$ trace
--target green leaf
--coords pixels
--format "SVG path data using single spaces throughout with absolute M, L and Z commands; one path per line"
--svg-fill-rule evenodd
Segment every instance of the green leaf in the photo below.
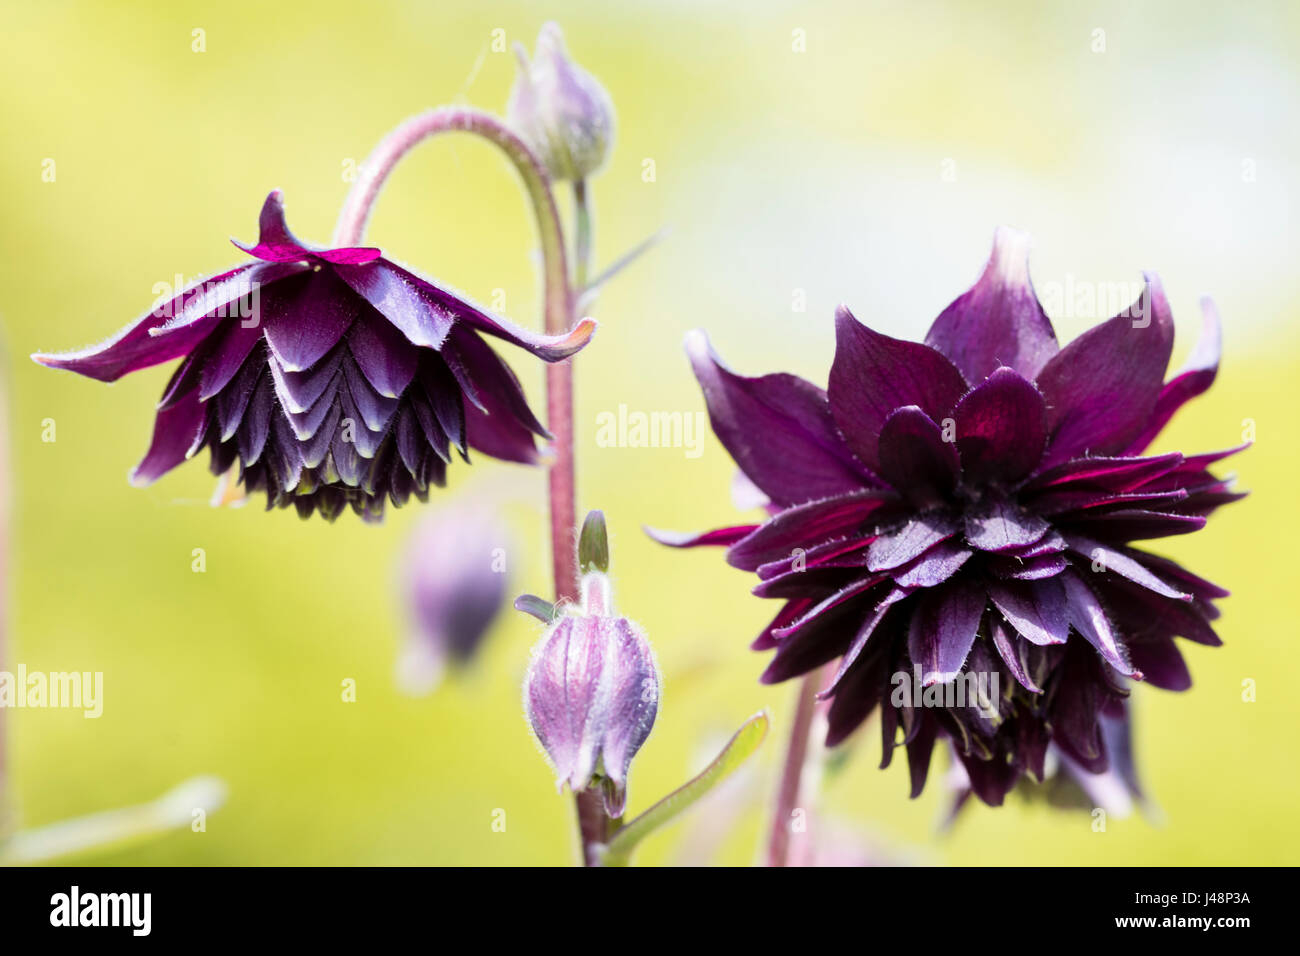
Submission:
M 759 746 L 766 737 L 770 722 L 768 712 L 764 710 L 752 717 L 742 725 L 717 757 L 697 776 L 659 801 L 616 832 L 605 849 L 603 864 L 607 866 L 626 866 L 634 849 L 647 836 L 669 823 L 704 796 L 737 769 Z
M 523 594 L 516 598 L 513 605 L 515 609 L 533 616 L 544 623 L 551 624 L 559 617 L 560 613 L 555 604 L 535 595 L 529 594 Z
M 189 778 L 160 797 L 148 803 L 108 810 L 14 833 L 6 841 L 0 842 L 0 866 L 41 864 L 72 855 L 121 847 L 159 836 L 172 831 L 191 827 L 195 811 L 214 812 L 225 802 L 227 787 L 221 779 L 209 776 Z

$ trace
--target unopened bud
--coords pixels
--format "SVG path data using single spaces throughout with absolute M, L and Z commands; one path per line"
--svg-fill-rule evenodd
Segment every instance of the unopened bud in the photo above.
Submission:
M 560 28 L 555 23 L 547 22 L 540 32 L 534 57 L 530 62 L 524 49 L 516 44 L 516 53 L 520 60 L 520 71 L 511 92 L 507 107 L 507 119 L 538 156 L 555 180 L 579 180 L 587 178 L 603 165 L 613 141 L 614 109 L 608 94 L 596 79 L 568 58 Z
M 647 639 L 635 624 L 612 613 L 609 578 L 599 571 L 584 576 L 582 609 L 571 608 L 550 626 L 535 648 L 524 686 L 525 707 L 530 726 L 555 767 L 559 786 L 567 783 L 575 793 L 600 784 L 608 815 L 621 818 L 625 808 L 627 775 L 633 757 L 647 739 L 656 718 L 661 685 L 653 653 Z

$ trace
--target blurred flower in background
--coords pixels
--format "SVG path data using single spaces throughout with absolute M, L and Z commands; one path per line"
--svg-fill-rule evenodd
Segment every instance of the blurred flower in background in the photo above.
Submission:
M 472 662 L 497 619 L 508 592 L 508 560 L 512 545 L 508 529 L 495 512 L 479 502 L 456 502 L 422 518 L 412 534 L 399 565 L 402 598 L 408 627 L 396 668 L 396 682 L 402 690 L 417 697 L 434 691 L 448 670 L 460 671 Z

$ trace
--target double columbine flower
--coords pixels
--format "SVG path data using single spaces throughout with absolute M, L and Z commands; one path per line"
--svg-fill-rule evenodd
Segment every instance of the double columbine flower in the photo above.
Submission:
M 399 507 L 413 495 L 425 501 L 430 485 L 442 485 L 453 448 L 468 461 L 468 447 L 505 460 L 532 463 L 538 459 L 533 436 L 550 437 L 529 408 L 515 375 L 478 334 L 491 334 L 553 363 L 574 354 L 589 340 L 595 324 L 585 319 L 564 337 L 534 335 L 480 309 L 456 293 L 387 260 L 377 248 L 320 249 L 303 244 L 289 232 L 279 191 L 270 193 L 261 212 L 259 241 L 255 246 L 236 245 L 258 260 L 191 286 L 98 347 L 72 353 L 33 356 L 38 362 L 104 381 L 181 357 L 160 401 L 151 446 L 131 478 L 144 486 L 208 446 L 214 473 L 223 474 L 238 462 L 240 483 L 249 491 L 265 491 L 269 507 L 294 505 L 304 518 L 316 510 L 331 521 L 348 506 L 367 519 L 381 518 L 386 498 Z
M 1212 304 L 1206 303 L 1203 333 L 1186 370 L 1163 382 L 1172 347 L 1173 321 L 1160 282 L 1151 274 L 1139 303 L 1061 348 L 1029 281 L 1026 237 L 1002 230 L 980 280 L 939 315 L 923 344 L 893 339 L 866 328 L 841 306 L 836 315 L 837 348 L 826 391 L 790 374 L 745 378 L 723 367 L 699 332 L 687 344 L 717 435 L 744 472 L 770 499 L 770 521 L 693 536 L 661 536 L 668 544 L 727 544 L 729 563 L 760 576 L 754 593 L 786 602 L 754 647 L 776 652 L 762 679 L 780 682 L 840 659 L 823 696 L 830 696 L 828 746 L 842 741 L 879 705 L 886 765 L 901 727 L 915 796 L 922 791 L 936 738 L 951 737 L 977 796 L 995 806 L 1025 772 L 1042 780 L 1049 743 L 1089 773 L 1103 772 L 1109 759 L 1100 729 L 1103 715 L 1120 713 L 1130 678 L 1178 691 L 1191 683 L 1174 637 L 1216 646 L 1214 601 L 1228 592 L 1131 542 L 1196 531 L 1216 508 L 1239 497 L 1207 467 L 1239 449 L 1195 456 L 1142 454 L 1182 403 L 1208 389 L 1218 369 L 1220 329 Z M 991 708 L 984 693 L 952 694 L 953 689 L 988 688 L 999 677 Z M 926 693 L 898 695 L 919 671 Z

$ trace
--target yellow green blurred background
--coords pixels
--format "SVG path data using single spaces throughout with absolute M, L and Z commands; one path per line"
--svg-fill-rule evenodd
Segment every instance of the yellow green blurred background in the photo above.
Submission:
M 343 176 L 395 122 L 428 106 L 461 101 L 501 111 L 516 69 L 512 55 L 490 49 L 494 29 L 530 46 L 544 18 L 561 21 L 571 53 L 607 85 L 620 115 L 614 157 L 593 184 L 600 262 L 667 225 L 670 238 L 608 288 L 595 310 L 602 329 L 576 365 L 580 505 L 609 515 L 619 606 L 650 633 L 666 678 L 658 724 L 631 772 L 633 813 L 684 780 L 749 713 L 771 707 L 775 732 L 721 814 L 735 829 L 706 826 L 722 863 L 753 863 L 795 688 L 756 683 L 766 659 L 746 646 L 774 611 L 716 551 L 670 552 L 644 537 L 641 524 L 686 530 L 733 522 L 730 459 L 710 434 L 696 459 L 679 449 L 598 448 L 595 422 L 601 411 L 702 411 L 680 343 L 688 329 L 707 327 L 718 350 L 739 371 L 792 370 L 824 384 L 833 349 L 832 310 L 842 300 L 876 329 L 913 338 L 979 273 L 999 223 L 1033 232 L 1035 282 L 1135 282 L 1141 269 L 1159 270 L 1178 320 L 1177 364 L 1199 329 L 1198 296 L 1213 294 L 1225 319 L 1225 362 L 1213 391 L 1187 408 L 1158 445 L 1196 452 L 1233 446 L 1252 422 L 1258 444 L 1234 463 L 1251 498 L 1220 513 L 1205 531 L 1158 549 L 1233 590 L 1221 620 L 1222 649 L 1183 644 L 1196 685 L 1184 695 L 1137 688 L 1137 752 L 1160 818 L 1115 820 L 1094 833 L 1089 816 L 1012 801 L 1000 811 L 974 806 L 947 837 L 935 831 L 945 801 L 938 759 L 925 795 L 910 802 L 902 762 L 881 773 L 874 725 L 852 741 L 844 767 L 827 780 L 821 809 L 898 858 L 934 863 L 1273 864 L 1300 862 L 1297 546 L 1297 185 L 1300 181 L 1300 8 L 1290 3 L 664 3 L 4 3 L 0 17 L 0 292 L 14 466 L 8 667 L 104 672 L 104 717 L 57 710 L 6 712 L 16 809 L 29 826 L 150 799 L 194 773 L 222 776 L 231 796 L 206 827 L 76 860 L 112 864 L 556 864 L 572 860 L 571 812 L 524 725 L 518 687 L 539 626 L 514 611 L 503 615 L 474 670 L 422 700 L 400 694 L 392 677 L 404 626 L 394 572 L 421 506 L 393 512 L 382 527 L 208 507 L 213 479 L 198 461 L 139 491 L 124 476 L 144 451 L 167 368 L 136 374 L 111 387 L 34 366 L 27 354 L 95 343 L 151 307 L 156 284 L 218 271 L 241 260 L 227 237 L 253 238 L 261 199 L 281 187 L 297 234 L 325 243 L 348 185 Z M 531 325 L 540 323 L 532 221 L 508 165 L 479 142 L 449 137 L 420 148 L 397 169 L 367 235 L 390 253 Z M 549 590 L 543 473 L 482 460 L 450 468 L 451 487 L 427 508 L 481 497 L 504 502 L 518 544 L 509 555 L 514 592 Z M 639 863 L 700 862 L 700 824 L 689 819 L 646 842 Z M 541 368 L 518 351 L 508 356 L 540 408 Z M 1068 339 L 1104 315 L 1056 314 L 1060 336 Z M 205 549 L 206 573 L 191 571 L 193 548 Z M 357 702 L 340 701 L 345 679 L 356 680 Z

